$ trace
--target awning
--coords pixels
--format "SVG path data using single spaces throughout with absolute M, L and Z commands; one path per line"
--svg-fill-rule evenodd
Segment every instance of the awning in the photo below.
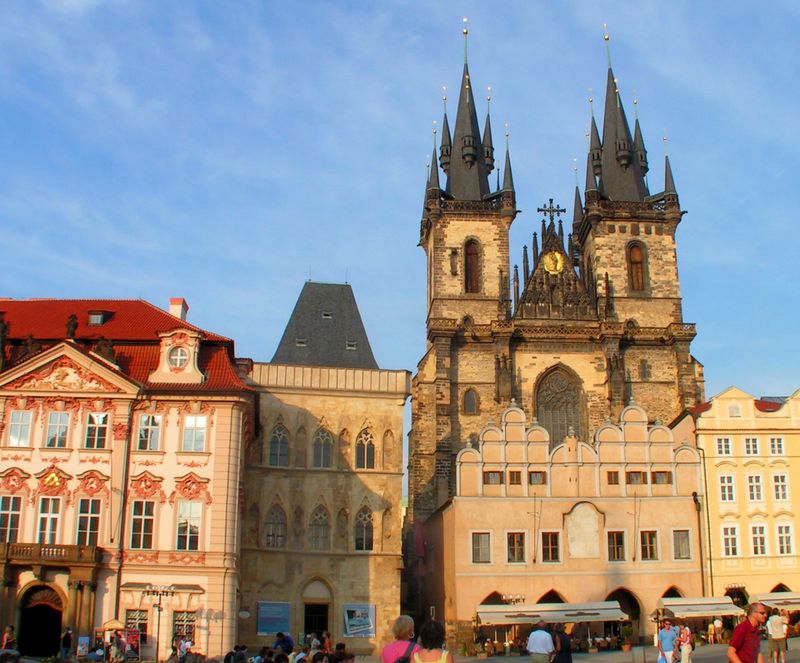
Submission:
M 730 615 L 744 615 L 743 609 L 733 604 L 731 597 L 727 596 L 711 597 L 686 598 L 682 597 L 674 598 L 661 598 L 658 602 L 658 609 L 663 611 L 663 616 L 679 618 L 704 617 Z
M 751 603 L 759 602 L 772 608 L 791 610 L 800 610 L 800 592 L 774 592 L 772 593 L 754 594 L 750 597 Z
M 481 625 L 532 624 L 541 620 L 548 623 L 566 623 L 612 621 L 620 621 L 629 619 L 628 615 L 622 611 L 617 600 L 591 603 L 552 603 L 508 605 L 480 605 L 475 608 Z

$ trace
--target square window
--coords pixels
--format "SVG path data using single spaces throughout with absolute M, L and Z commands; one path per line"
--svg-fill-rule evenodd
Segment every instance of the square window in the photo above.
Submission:
M 529 474 L 529 485 L 546 485 L 547 481 L 547 476 L 546 472 L 542 471 L 530 471 Z
M 730 438 L 717 438 L 716 442 L 717 444 L 717 455 L 721 456 L 724 455 L 731 455 L 731 442 Z
M 607 471 L 607 481 L 608 485 L 619 485 L 619 471 Z
M 32 414 L 31 411 L 11 411 L 10 415 L 8 445 L 12 447 L 26 447 L 30 446 L 30 435 Z
M 551 563 L 560 561 L 559 534 L 558 532 L 542 532 L 542 562 L 549 562 Z
M 521 471 L 509 471 L 509 485 L 521 485 Z
M 207 423 L 207 417 L 204 415 L 187 415 L 184 420 L 183 440 L 182 451 L 187 452 L 203 452 L 205 449 L 205 442 Z
M 669 471 L 655 471 L 651 473 L 651 480 L 653 485 L 665 485 L 672 484 L 672 473 Z
M 486 564 L 490 563 L 490 533 L 486 532 L 477 532 L 472 534 L 472 563 L 481 564 Z
M 624 531 L 609 531 L 607 535 L 608 545 L 608 560 L 616 562 L 625 561 L 625 535 Z
M 499 485 L 503 483 L 503 472 L 499 471 L 484 471 L 483 474 L 483 481 L 484 485 Z
M 673 530 L 673 556 L 675 560 L 687 560 L 691 559 L 690 541 L 689 530 Z
M 770 437 L 770 455 L 784 455 L 784 445 L 782 437 Z
M 647 473 L 640 471 L 632 471 L 630 472 L 626 472 L 626 484 L 631 485 L 647 485 Z
M 640 531 L 641 556 L 641 560 L 646 561 L 653 561 L 658 560 L 657 531 Z
M 510 563 L 523 563 L 525 560 L 525 532 L 512 532 L 507 534 L 507 561 Z
M 745 443 L 745 455 L 759 455 L 759 442 L 758 438 L 754 438 L 746 437 L 744 441 Z

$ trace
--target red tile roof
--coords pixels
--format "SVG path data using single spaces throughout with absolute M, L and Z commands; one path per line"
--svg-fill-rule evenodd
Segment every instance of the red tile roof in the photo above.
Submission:
M 0 311 L 8 328 L 5 338 L 10 342 L 5 345 L 6 368 L 19 362 L 24 340 L 30 335 L 46 349 L 64 340 L 67 333 L 67 318 L 74 313 L 79 320 L 73 343 L 84 352 L 93 351 L 100 336 L 112 342 L 116 362 L 121 372 L 150 391 L 181 393 L 186 392 L 211 392 L 252 391 L 239 377 L 233 361 L 235 343 L 226 337 L 209 332 L 179 319 L 143 300 L 62 300 L 48 299 L 26 300 L 0 299 Z M 149 383 L 149 375 L 158 367 L 160 344 L 159 333 L 171 331 L 179 328 L 192 330 L 202 334 L 198 365 L 205 378 L 204 383 L 194 385 L 158 383 Z M 100 325 L 88 325 L 89 312 L 107 312 L 107 321 Z
M 784 403 L 770 400 L 754 399 L 754 405 L 757 410 L 764 412 L 774 412 L 780 410 Z
M 159 332 L 168 332 L 180 327 L 203 333 L 208 341 L 230 341 L 226 337 L 209 332 L 171 315 L 167 312 L 143 300 L 86 299 L 82 300 L 54 299 L 32 299 L 26 300 L 0 299 L 0 311 L 9 327 L 7 337 L 14 339 L 24 339 L 30 334 L 37 340 L 60 340 L 65 338 L 67 321 L 71 313 L 77 316 L 78 325 L 75 335 L 76 339 L 97 339 L 102 336 L 113 341 L 134 340 L 157 341 Z M 100 325 L 89 325 L 89 312 L 107 312 L 107 321 Z

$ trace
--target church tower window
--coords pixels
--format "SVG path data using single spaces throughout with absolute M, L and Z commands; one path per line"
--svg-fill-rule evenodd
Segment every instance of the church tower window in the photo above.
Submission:
M 582 428 L 583 397 L 581 388 L 577 378 L 562 368 L 556 368 L 544 376 L 537 387 L 536 396 L 536 416 L 540 425 L 544 427 L 550 435 L 551 448 L 562 443 L 571 428 L 578 437 Z
M 269 465 L 277 467 L 288 467 L 289 449 L 289 439 L 287 430 L 282 424 L 278 424 L 273 430 L 270 437 L 269 452 Z
M 481 269 L 480 260 L 480 248 L 477 240 L 468 240 L 465 245 L 464 250 L 464 267 L 465 293 L 476 293 L 480 292 Z
M 355 526 L 355 551 L 369 551 L 373 549 L 373 521 L 372 512 L 365 506 L 359 510 L 356 517 Z
M 328 468 L 332 467 L 333 438 L 330 432 L 323 428 L 318 428 L 314 435 L 312 444 L 313 458 L 313 467 L 318 468 Z
M 474 389 L 467 389 L 463 398 L 463 414 L 474 415 L 479 413 L 478 398 L 477 394 Z
M 628 249 L 628 261 L 629 283 L 632 291 L 641 292 L 645 290 L 646 274 L 646 264 L 644 248 L 639 243 L 632 243 Z
M 311 516 L 309 535 L 310 546 L 312 550 L 324 551 L 330 549 L 330 519 L 328 511 L 321 505 L 314 510 Z
M 269 513 L 265 526 L 265 544 L 267 548 L 276 548 L 281 549 L 286 547 L 286 541 L 287 519 L 285 513 L 281 507 L 274 504 Z
M 361 469 L 375 469 L 375 451 L 374 436 L 370 430 L 364 429 L 359 434 L 356 441 L 356 468 Z

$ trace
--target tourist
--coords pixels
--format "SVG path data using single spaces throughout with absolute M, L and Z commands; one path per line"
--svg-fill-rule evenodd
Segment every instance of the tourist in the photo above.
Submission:
M 403 663 L 409 661 L 413 653 L 422 649 L 414 640 L 414 621 L 409 615 L 400 615 L 394 622 L 391 628 L 393 635 L 395 639 L 383 648 L 380 655 L 381 663 L 395 663 L 400 660 Z M 339 650 L 340 642 L 337 646 L 337 654 Z
M 419 641 L 421 648 L 412 654 L 412 659 L 413 663 L 454 663 L 452 654 L 444 648 L 445 633 L 443 625 L 436 621 L 432 620 L 425 623 L 420 630 Z
M 69 661 L 71 657 L 72 639 L 72 629 L 67 626 L 61 636 L 60 657 L 62 661 Z
M 707 640 L 708 644 L 715 644 L 716 638 L 716 628 L 713 620 L 709 622 L 707 629 Z
M 7 625 L 4 630 L 2 638 L 2 642 L 0 645 L 0 649 L 7 650 L 17 650 L 17 641 L 15 629 L 14 625 Z
M 753 603 L 748 607 L 747 618 L 737 625 L 732 634 L 728 648 L 727 653 L 729 663 L 764 663 L 760 648 L 760 627 L 766 622 L 767 614 L 765 607 L 760 603 Z
M 325 631 L 322 635 L 322 639 L 321 650 L 329 654 L 333 653 L 333 645 L 330 634 L 329 632 Z
M 787 620 L 776 610 L 767 620 L 767 631 L 769 643 L 768 653 L 769 663 L 786 663 L 787 638 L 788 630 Z
M 272 649 L 279 650 L 288 655 L 292 653 L 295 644 L 290 635 L 279 632 L 276 636 L 276 640 Z
M 554 655 L 551 663 L 572 663 L 572 640 L 570 635 L 566 633 L 564 624 L 560 623 L 555 625 L 554 646 Z
M 532 663 L 550 663 L 554 650 L 554 646 L 553 639 L 550 634 L 546 629 L 546 625 L 544 621 L 539 621 L 534 627 L 528 638 L 527 649 L 531 657 Z
M 674 657 L 675 645 L 678 635 L 677 630 L 673 629 L 671 619 L 668 618 L 663 621 L 662 628 L 658 633 L 659 663 L 673 663 Z
M 679 629 L 678 643 L 680 648 L 680 657 L 681 663 L 691 663 L 692 643 L 692 632 L 688 625 L 684 622 Z

